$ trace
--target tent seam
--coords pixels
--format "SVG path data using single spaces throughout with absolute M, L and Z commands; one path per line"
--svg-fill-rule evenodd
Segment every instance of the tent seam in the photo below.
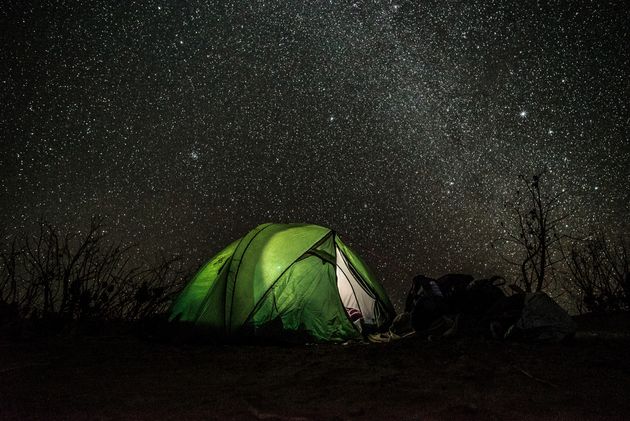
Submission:
M 329 231 L 312 245 L 303 253 L 290 263 L 270 285 L 266 292 L 262 295 L 250 312 L 244 320 L 243 325 L 247 323 L 255 312 L 260 308 L 260 304 L 270 292 L 279 280 L 288 270 L 294 264 L 298 261 L 309 251 L 314 247 L 319 245 L 330 235 L 332 231 Z
M 241 254 L 241 260 L 240 260 L 234 275 L 234 283 L 232 288 L 232 292 L 230 300 L 230 304 L 229 321 L 227 320 L 228 316 L 227 311 L 225 317 L 225 327 L 227 331 L 231 332 L 231 325 L 232 313 L 234 301 L 234 297 L 236 289 L 236 283 L 238 279 L 238 275 L 245 253 L 255 238 L 263 231 L 273 225 L 272 223 L 268 223 L 267 225 L 262 228 L 256 233 L 251 238 Z

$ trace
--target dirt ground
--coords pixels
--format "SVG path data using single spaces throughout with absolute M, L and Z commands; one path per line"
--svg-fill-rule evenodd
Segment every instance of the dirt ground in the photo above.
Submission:
M 459 336 L 435 342 L 416 337 L 386 344 L 263 346 L 169 344 L 144 340 L 131 335 L 112 335 L 10 339 L 0 338 L 0 419 L 104 419 L 241 419 L 245 420 L 444 419 L 503 419 L 510 420 L 533 419 L 627 419 L 630 415 L 630 318 L 626 315 L 578 319 L 579 331 L 574 341 L 567 344 L 541 345 L 502 342 L 476 337 Z

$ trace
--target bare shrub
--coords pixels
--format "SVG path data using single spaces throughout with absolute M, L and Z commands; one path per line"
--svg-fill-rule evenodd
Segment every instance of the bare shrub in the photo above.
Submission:
M 499 252 L 502 259 L 517 268 L 520 274 L 516 286 L 527 292 L 544 290 L 550 288 L 556 264 L 562 260 L 559 252 L 559 243 L 564 237 L 560 229 L 561 222 L 568 217 L 568 213 L 563 212 L 560 199 L 563 193 L 551 193 L 549 186 L 544 186 L 543 172 L 534 175 L 530 178 L 520 177 L 521 183 L 524 189 L 516 191 L 513 200 L 506 203 L 505 208 L 510 216 L 510 221 L 500 223 L 506 234 L 499 242 L 505 246 Z
M 85 234 L 63 234 L 51 224 L 41 221 L 36 233 L 12 238 L 0 253 L 0 308 L 11 309 L 15 316 L 24 319 L 55 319 L 64 321 L 92 319 L 105 320 L 134 320 L 165 311 L 172 297 L 181 286 L 185 275 L 179 257 L 162 258 L 154 265 L 132 263 L 132 248 L 108 238 L 102 220 L 94 218 Z
M 565 255 L 565 261 L 568 272 L 565 278 L 565 289 L 573 298 L 580 313 L 587 312 L 603 313 L 617 311 L 630 310 L 630 246 L 628 240 L 621 237 L 612 240 L 602 235 L 598 235 L 581 241 L 574 242 L 569 250 Z

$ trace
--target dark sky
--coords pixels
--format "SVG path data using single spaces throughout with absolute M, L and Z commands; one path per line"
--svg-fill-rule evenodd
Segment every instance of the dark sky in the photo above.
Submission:
M 0 96 L 0 215 L 4 232 L 22 231 L 42 216 L 70 231 L 82 230 L 93 213 L 107 216 L 111 232 L 125 240 L 139 242 L 146 253 L 181 253 L 196 265 L 261 222 L 308 222 L 332 227 L 372 265 L 397 303 L 414 273 L 433 275 L 461 271 L 482 275 L 507 272 L 489 243 L 500 237 L 503 206 L 516 188 L 519 175 L 545 170 L 554 191 L 563 191 L 562 208 L 573 213 L 564 228 L 568 231 L 627 231 L 630 219 L 630 8 L 625 1 L 402 1 L 398 2 L 282 1 L 3 1 L 0 7 Z

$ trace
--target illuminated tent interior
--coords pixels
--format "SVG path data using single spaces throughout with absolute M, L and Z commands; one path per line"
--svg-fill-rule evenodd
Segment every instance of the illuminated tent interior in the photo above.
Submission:
M 177 298 L 172 306 L 169 321 L 182 322 L 206 329 L 209 334 L 229 336 L 305 336 L 318 341 L 343 341 L 361 336 L 361 334 L 386 329 L 396 313 L 385 291 L 359 256 L 346 246 L 333 230 L 316 225 L 267 223 L 259 226 L 221 251 L 202 267 Z

